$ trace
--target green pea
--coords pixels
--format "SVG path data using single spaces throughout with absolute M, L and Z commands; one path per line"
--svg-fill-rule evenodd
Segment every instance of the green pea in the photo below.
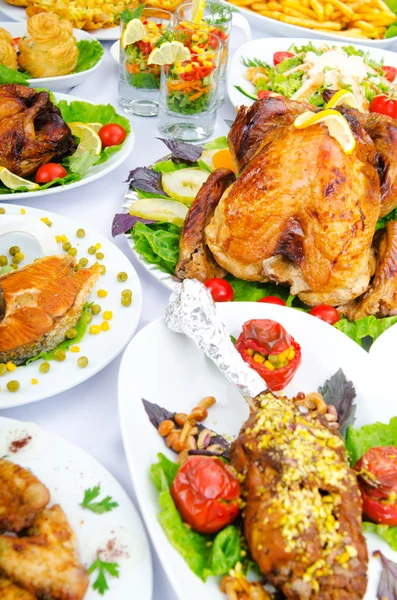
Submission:
M 17 246 L 13 246 L 9 248 L 9 253 L 11 256 L 15 256 L 16 254 L 20 252 L 20 248 Z
M 121 304 L 125 307 L 127 307 L 131 305 L 132 299 L 133 298 L 125 296 L 121 298 Z
M 64 361 L 66 358 L 66 352 L 62 349 L 60 348 L 56 350 L 54 354 L 54 359 L 60 362 Z
M 79 264 L 83 267 L 87 266 L 88 262 L 88 259 L 85 257 L 83 257 L 79 259 Z
M 88 248 L 88 253 L 91 255 L 97 254 L 96 253 L 97 250 L 95 246 L 92 246 Z
M 64 242 L 62 245 L 63 250 L 67 252 L 71 247 L 72 246 L 70 242 Z
M 100 305 L 96 304 L 95 304 L 91 307 L 91 311 L 93 315 L 97 315 L 101 312 L 101 308 Z
M 41 363 L 39 367 L 39 371 L 44 374 L 49 372 L 50 368 L 50 363 L 46 361 L 42 363 Z
M 20 386 L 19 382 L 16 380 L 12 380 L 7 383 L 7 390 L 13 393 L 17 392 L 19 390 Z
M 0 267 L 6 266 L 8 263 L 8 259 L 5 255 L 1 255 L 0 258 Z
M 75 339 L 73 338 L 77 337 L 78 333 L 76 329 L 72 328 L 66 332 L 65 337 L 68 339 Z
M 76 233 L 76 236 L 81 239 L 85 237 L 85 230 L 81 228 L 79 228 Z
M 104 258 L 104 254 L 101 252 L 97 252 L 96 255 L 96 259 L 99 260 L 103 260 Z
M 83 356 L 81 357 L 79 357 L 79 359 L 77 361 L 78 366 L 81 368 L 86 368 L 89 362 L 87 357 Z
M 105 265 L 101 265 L 101 275 L 105 275 L 106 273 L 106 269 Z
M 130 289 L 127 289 L 123 290 L 121 294 L 123 298 L 124 297 L 132 297 L 132 291 Z
M 92 314 L 88 313 L 86 316 L 86 320 L 87 324 L 91 323 L 92 319 Z
M 5 214 L 6 212 L 6 210 L 2 207 L 0 207 L 0 214 Z
M 128 274 L 125 272 L 119 272 L 117 276 L 117 278 L 119 282 L 123 282 L 127 281 L 128 277 Z
M 7 372 L 7 368 L 5 364 L 4 363 L 0 363 L 0 376 L 4 376 Z
M 68 250 L 68 255 L 74 257 L 77 255 L 77 249 L 73 247 Z
M 24 259 L 25 257 L 23 253 L 19 252 L 15 254 L 12 259 L 12 263 L 16 264 L 20 264 Z

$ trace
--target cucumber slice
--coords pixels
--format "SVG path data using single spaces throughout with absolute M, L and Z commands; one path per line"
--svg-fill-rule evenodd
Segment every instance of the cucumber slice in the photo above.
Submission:
M 218 152 L 220 150 L 216 149 L 213 149 L 215 150 L 204 150 L 200 158 L 200 161 L 204 162 L 206 166 L 208 166 L 211 170 L 215 169 L 212 158 L 213 158 L 214 154 Z
M 202 185 L 207 179 L 209 175 L 208 171 L 200 168 L 187 168 L 168 173 L 164 173 L 162 177 L 162 186 L 165 192 L 172 198 L 189 206 L 195 198 Z
M 129 211 L 131 216 L 136 216 L 141 218 L 155 221 L 172 223 L 177 225 L 182 226 L 186 216 L 188 209 L 183 203 L 160 198 L 151 198 L 139 200 L 133 203 Z

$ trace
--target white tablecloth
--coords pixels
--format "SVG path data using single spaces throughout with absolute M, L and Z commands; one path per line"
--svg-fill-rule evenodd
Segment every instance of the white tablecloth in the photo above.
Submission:
M 117 404 L 117 379 L 121 355 L 100 373 L 74 389 L 34 404 L 2 411 L 3 416 L 25 421 L 31 421 L 79 446 L 101 462 L 120 482 L 136 504 L 135 496 L 128 469 L 121 438 Z M 121 210 L 126 187 L 125 181 L 129 170 L 138 166 L 148 165 L 168 152 L 163 143 L 155 139 L 158 133 L 155 119 L 132 117 L 131 122 L 136 138 L 135 146 L 129 159 L 114 172 L 94 183 L 57 195 L 32 199 L 24 205 L 54 212 L 76 220 L 81 227 L 97 231 L 111 240 L 111 226 L 113 215 Z M 110 43 L 105 43 L 106 54 L 102 67 L 84 82 L 69 93 L 95 103 L 110 103 L 120 110 L 117 101 L 118 72 L 116 64 L 109 54 Z M 140 278 L 143 290 L 143 308 L 139 329 L 162 315 L 170 293 L 147 274 L 132 257 L 124 236 L 116 239 L 115 243 L 132 261 Z M 154 589 L 153 600 L 175 600 L 175 596 L 152 547 L 154 574 Z M 227 134 L 228 129 L 223 119 L 234 119 L 235 112 L 228 99 L 219 111 L 214 137 Z M 232 42 L 232 48 L 243 42 L 237 33 Z M 256 37 L 264 37 L 260 32 L 253 32 Z M 8 21 L 0 13 L 1 21 Z

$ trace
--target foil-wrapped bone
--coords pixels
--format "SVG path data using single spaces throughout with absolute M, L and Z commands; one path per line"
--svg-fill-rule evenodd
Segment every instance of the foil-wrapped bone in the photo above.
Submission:
M 263 380 L 242 358 L 235 348 L 231 340 L 230 335 L 225 326 L 217 316 L 215 304 L 208 289 L 197 280 L 186 279 L 171 296 L 169 304 L 165 312 L 165 321 L 168 327 L 173 331 L 184 334 L 195 342 L 200 349 L 212 360 L 227 379 L 238 387 L 243 396 L 247 398 L 254 398 L 264 390 L 266 386 Z

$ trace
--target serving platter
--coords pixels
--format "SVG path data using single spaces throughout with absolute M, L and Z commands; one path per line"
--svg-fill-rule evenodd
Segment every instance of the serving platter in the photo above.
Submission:
M 26 10 L 24 7 L 16 6 L 9 4 L 4 0 L 0 0 L 0 12 L 7 16 L 10 20 L 22 22 L 27 20 Z M 119 39 L 121 34 L 121 30 L 119 26 L 108 28 L 103 28 L 95 30 L 90 30 L 89 32 L 92 36 L 98 40 L 103 41 L 112 41 Z
M 6 206 L 6 215 L 19 215 L 21 219 L 32 217 L 38 220 L 39 224 L 48 229 L 40 220 L 47 217 L 52 223 L 51 232 L 53 236 L 65 234 L 78 252 L 76 259 L 84 256 L 89 258 L 89 265 L 97 260 L 87 253 L 87 249 L 97 243 L 101 244 L 100 250 L 104 255 L 103 263 L 107 272 L 99 278 L 90 295 L 88 302 L 93 301 L 101 306 L 102 310 L 112 311 L 114 317 L 109 321 L 110 330 L 93 336 L 87 332 L 79 344 L 80 353 L 68 353 L 65 362 L 51 361 L 50 371 L 45 374 L 39 373 L 39 366 L 42 361 L 33 362 L 1 377 L 0 386 L 0 409 L 22 405 L 53 396 L 74 387 L 93 376 L 107 366 L 124 348 L 130 340 L 138 325 L 142 308 L 142 291 L 138 276 L 130 262 L 120 250 L 104 237 L 84 227 L 84 223 L 79 223 L 54 213 L 12 204 Z M 14 245 L 18 245 L 25 256 L 23 266 L 44 255 L 36 238 L 20 233 L 11 233 L 0 238 L 0 255 L 8 255 L 8 249 Z M 131 289 L 133 294 L 131 306 L 126 307 L 121 306 L 121 291 L 126 288 Z M 9 380 L 16 380 L 21 384 L 18 392 L 12 393 L 7 390 L 6 385 Z M 86 356 L 90 362 L 86 368 L 78 368 L 77 361 L 80 356 Z M 128 273 L 128 280 L 124 283 L 117 282 L 117 274 L 121 271 Z M 76 238 L 76 230 L 83 227 L 87 233 L 83 239 Z M 109 292 L 106 298 L 97 297 L 98 288 Z M 93 317 L 92 324 L 100 324 L 104 319 L 100 316 Z M 32 384 L 32 379 L 37 379 L 39 384 Z M 58 252 L 63 253 L 61 245 L 58 245 Z M 21 217 L 21 210 L 26 212 Z
M 99 68 L 103 60 L 103 55 L 91 69 L 77 73 L 55 77 L 37 78 L 28 79 L 29 84 L 33 87 L 37 87 L 49 89 L 54 92 L 66 92 L 77 85 L 81 83 L 94 72 Z M 25 23 L 4 22 L 0 22 L 0 28 L 7 30 L 14 38 L 24 36 L 27 32 Z M 73 34 L 78 42 L 82 40 L 93 41 L 96 39 L 91 34 L 85 31 L 77 29 L 73 29 Z
M 254 86 L 245 78 L 245 74 L 247 67 L 242 63 L 242 58 L 252 59 L 256 58 L 273 65 L 273 54 L 277 51 L 286 51 L 293 45 L 303 45 L 313 42 L 315 47 L 323 43 L 330 45 L 330 41 L 322 36 L 322 39 L 304 38 L 295 37 L 291 38 L 276 37 L 253 40 L 239 47 L 233 56 L 227 78 L 227 89 L 229 98 L 231 102 L 236 109 L 241 105 L 250 106 L 255 101 L 248 98 L 238 90 L 234 86 L 240 86 L 250 94 L 254 93 Z M 380 48 L 371 48 L 355 43 L 350 43 L 354 48 L 370 53 L 370 57 L 379 62 L 383 60 L 386 65 L 397 67 L 397 53 Z M 339 41 L 332 41 L 332 46 L 346 46 L 346 42 Z
M 36 196 L 46 196 L 60 193 L 74 189 L 100 179 L 119 167 L 127 159 L 131 153 L 135 143 L 135 136 L 133 130 L 131 130 L 121 148 L 118 152 L 111 154 L 107 161 L 101 164 L 92 166 L 81 179 L 63 186 L 51 187 L 47 189 L 27 192 L 19 192 L 0 194 L 0 203 L 5 200 L 10 201 L 15 201 L 27 198 L 32 199 Z M 76 101 L 87 102 L 84 98 L 62 93 L 54 93 L 55 101 L 65 100 L 68 102 Z
M 145 523 L 160 559 L 179 600 L 221 600 L 225 597 L 219 591 L 217 579 L 211 578 L 204 583 L 194 575 L 177 551 L 171 546 L 158 521 L 158 493 L 149 477 L 149 469 L 159 451 L 175 461 L 175 454 L 167 450 L 163 441 L 149 421 L 142 404 L 142 398 L 175 412 L 187 412 L 203 398 L 210 395 L 217 399 L 217 404 L 210 409 L 206 425 L 221 434 L 235 437 L 248 414 L 248 407 L 236 388 L 225 380 L 217 369 L 189 339 L 168 329 L 162 318 L 147 326 L 136 335 L 126 350 L 121 364 L 119 378 L 119 409 L 123 440 L 131 475 Z M 377 376 L 377 367 L 364 350 L 331 326 L 307 314 L 284 307 L 251 303 L 226 303 L 217 305 L 217 312 L 231 335 L 238 336 L 244 322 L 253 318 L 269 318 L 280 322 L 302 347 L 302 363 L 295 377 L 285 390 L 287 394 L 314 391 L 341 367 L 354 384 L 357 394 L 357 426 L 376 421 L 386 422 L 396 414 L 396 402 L 391 402 Z M 369 571 L 369 584 L 365 600 L 375 600 L 380 567 L 378 559 L 371 559 Z M 392 560 L 397 560 L 397 553 L 375 536 L 367 535 L 369 552 L 379 549 Z M 146 360 L 149 352 L 152 360 Z M 153 364 L 156 374 L 153 378 Z
M 106 600 L 130 600 L 132 588 L 140 600 L 152 600 L 152 567 L 149 546 L 145 530 L 134 506 L 124 490 L 109 472 L 90 456 L 76 446 L 48 432 L 33 424 L 0 417 L 0 455 L 31 471 L 49 488 L 51 496 L 50 505 L 60 504 L 66 515 L 76 535 L 79 544 L 80 558 L 84 566 L 88 567 L 94 562 L 99 550 L 102 560 L 118 563 L 120 577 L 106 577 L 109 588 L 106 592 Z M 119 505 L 110 512 L 99 515 L 81 507 L 85 490 L 100 485 L 101 496 L 110 496 Z M 102 597 L 92 586 L 98 572 L 90 576 L 90 584 L 84 600 L 97 600 Z M 17 447 L 13 442 L 30 438 L 27 444 L 16 451 Z M 101 551 L 109 546 L 113 546 L 111 556 L 107 556 L 108 550 Z

